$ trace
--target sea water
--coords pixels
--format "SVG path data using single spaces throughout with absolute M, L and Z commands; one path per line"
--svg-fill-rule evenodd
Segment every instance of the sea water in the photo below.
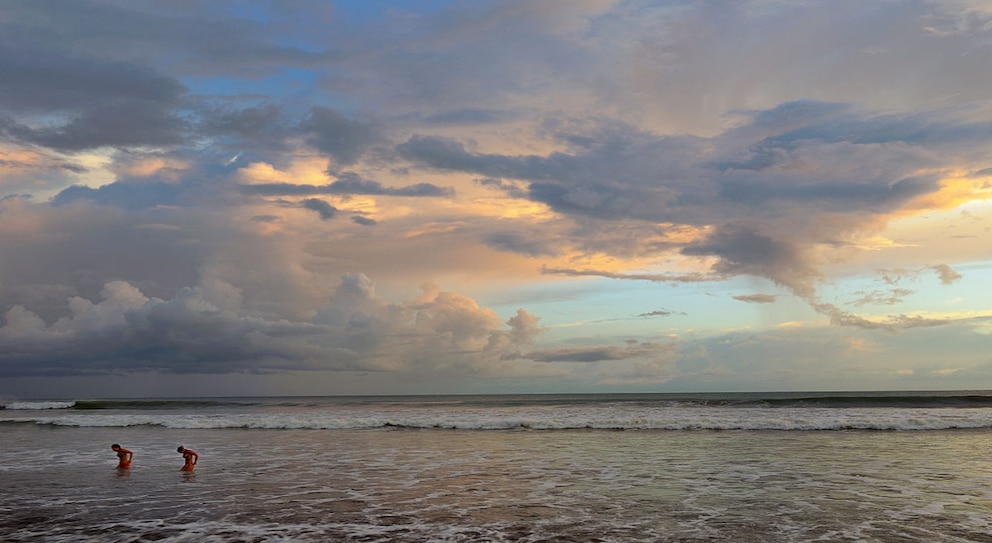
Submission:
M 95 542 L 525 541 L 590 542 L 992 542 L 992 392 L 957 393 L 664 395 L 463 396 L 8 402 L 0 413 L 0 542 Z M 179 444 L 200 453 L 195 473 L 180 472 Z M 133 468 L 118 471 L 112 442 L 135 452 Z

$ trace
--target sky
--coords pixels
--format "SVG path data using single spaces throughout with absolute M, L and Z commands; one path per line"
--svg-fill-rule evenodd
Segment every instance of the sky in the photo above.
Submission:
M 983 389 L 992 387 L 992 110 L 992 5 L 982 0 L 430 1 L 0 0 L 0 398 L 55 398 L 261 395 Z

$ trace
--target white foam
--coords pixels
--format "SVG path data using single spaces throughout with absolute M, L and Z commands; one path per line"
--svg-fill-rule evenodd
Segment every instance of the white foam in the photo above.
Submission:
M 35 408 L 22 407 L 0 415 L 0 422 L 31 422 L 48 425 L 88 427 L 125 427 L 145 425 L 179 429 L 310 429 L 317 430 L 403 428 L 429 430 L 557 430 L 580 429 L 618 430 L 775 430 L 786 431 L 897 430 L 909 431 L 992 428 L 992 410 L 985 408 L 872 408 L 828 409 L 821 408 L 659 407 L 632 406 L 628 407 L 553 406 L 518 408 L 421 407 L 413 409 L 365 408 L 317 409 L 304 411 L 192 412 L 188 411 L 134 412 L 64 411 L 57 402 L 45 402 L 46 407 L 37 407 L 42 402 L 34 402 Z
M 61 409 L 69 409 L 75 406 L 75 401 L 14 401 L 3 404 L 3 409 L 14 410 L 38 410 Z

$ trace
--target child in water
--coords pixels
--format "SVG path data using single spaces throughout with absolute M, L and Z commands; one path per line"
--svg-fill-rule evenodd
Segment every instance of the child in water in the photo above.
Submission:
M 120 446 L 119 444 L 113 444 L 111 448 L 117 455 L 119 459 L 118 469 L 129 469 L 131 466 L 131 462 L 133 458 L 133 452 Z
M 182 471 L 192 472 L 198 460 L 199 455 L 195 451 L 179 446 L 176 451 L 184 456 L 184 466 L 179 470 Z

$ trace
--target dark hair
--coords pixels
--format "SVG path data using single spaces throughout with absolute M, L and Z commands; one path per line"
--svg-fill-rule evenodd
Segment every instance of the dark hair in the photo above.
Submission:
M 177 449 L 177 452 L 182 452 L 184 451 L 184 447 L 183 446 L 179 446 Z
M 111 447 L 112 449 L 116 448 L 120 448 L 120 445 L 115 443 L 116 444 L 112 444 Z

